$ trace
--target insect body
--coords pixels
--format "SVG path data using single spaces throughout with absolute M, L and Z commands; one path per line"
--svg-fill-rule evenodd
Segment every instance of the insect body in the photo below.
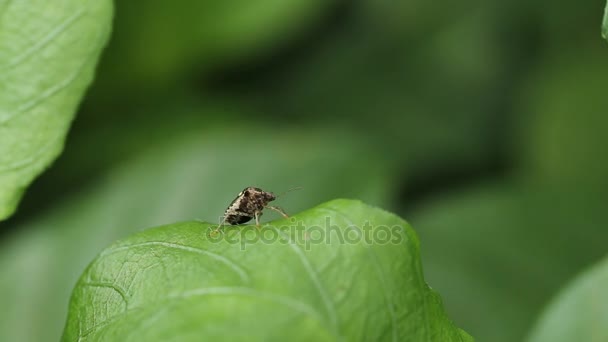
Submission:
M 265 208 L 277 211 L 278 213 L 287 218 L 288 216 L 281 208 L 268 205 L 270 202 L 275 200 L 277 196 L 271 192 L 267 192 L 255 187 L 248 187 L 241 191 L 238 195 L 227 208 L 218 229 L 225 223 L 227 222 L 232 225 L 242 224 L 254 219 L 258 228 L 259 226 L 259 219 Z

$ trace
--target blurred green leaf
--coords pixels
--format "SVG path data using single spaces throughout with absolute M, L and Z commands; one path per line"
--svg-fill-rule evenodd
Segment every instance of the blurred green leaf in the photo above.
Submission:
M 255 226 L 226 227 L 226 234 L 208 235 L 218 225 L 196 222 L 178 223 L 138 233 L 107 248 L 89 266 L 74 289 L 63 340 L 102 341 L 163 341 L 167 340 L 198 341 L 202 339 L 231 341 L 245 338 L 251 341 L 340 341 L 388 340 L 397 341 L 471 341 L 469 337 L 453 325 L 444 314 L 439 297 L 424 282 L 419 254 L 419 243 L 414 231 L 397 216 L 352 200 L 334 200 L 294 216 L 265 225 L 258 231 Z M 377 238 L 375 231 L 386 226 L 384 239 Z
M 608 341 L 608 258 L 592 267 L 576 278 L 557 296 L 546 309 L 530 335 L 528 342 L 565 342 L 576 341 L 599 342 Z
M 557 295 L 545 310 L 534 328 L 527 341 L 532 342 L 562 342 L 577 341 L 600 342 L 608 340 L 608 300 L 606 290 L 608 286 L 608 259 L 604 259 L 570 282 L 567 287 Z
M 583 268 L 604 256 L 608 220 L 605 215 L 608 163 L 604 149 L 608 120 L 602 109 L 608 107 L 605 86 L 608 82 L 608 51 L 596 41 L 587 47 L 588 54 L 566 53 L 556 58 L 553 54 L 525 81 L 523 101 L 515 110 L 518 114 L 518 126 L 513 134 L 517 147 L 513 155 L 520 159 L 515 179 L 499 184 L 485 184 L 462 193 L 453 193 L 418 208 L 408 216 L 417 228 L 425 247 L 422 252 L 428 281 L 443 295 L 448 313 L 455 318 L 457 323 L 479 339 L 500 342 L 521 341 L 529 331 L 531 323 L 556 291 Z
M 605 242 L 608 238 L 607 219 L 605 213 L 606 197 L 594 196 L 586 192 L 539 191 L 535 189 L 507 183 L 499 185 L 490 184 L 461 193 L 455 193 L 421 207 L 410 214 L 412 224 L 417 227 L 423 245 L 422 255 L 426 279 L 443 297 L 447 311 L 457 324 L 480 340 L 498 342 L 521 341 L 546 303 L 564 283 L 585 267 L 605 256 Z
M 291 58 L 282 68 L 267 67 L 270 72 L 258 75 L 256 79 L 244 79 L 246 86 L 235 85 L 230 94 L 247 97 L 261 107 L 260 111 L 276 119 L 300 122 L 319 120 L 337 124 L 368 138 L 387 157 L 406 167 L 409 173 L 427 174 L 429 169 L 448 163 L 477 166 L 494 157 L 494 144 L 488 144 L 487 140 L 496 138 L 494 119 L 502 108 L 496 109 L 496 77 L 510 66 L 507 54 L 502 53 L 500 41 L 485 26 L 494 19 L 491 5 L 471 11 L 471 5 L 460 2 L 451 12 L 437 11 L 433 3 L 421 1 L 348 1 L 333 23 L 314 39 L 312 47 Z
M 171 135 L 145 140 L 150 145 L 148 152 L 123 162 L 121 166 L 108 174 L 96 176 L 99 180 L 95 186 L 83 189 L 73 198 L 49 208 L 48 213 L 15 228 L 17 235 L 3 240 L 0 249 L 0 302 L 4 304 L 0 316 L 0 341 L 38 341 L 59 338 L 65 319 L 70 291 L 85 267 L 100 250 L 112 242 L 142 228 L 195 218 L 217 223 L 225 208 L 239 191 L 247 186 L 254 185 L 279 193 L 294 186 L 303 186 L 301 190 L 282 197 L 277 203 L 289 213 L 294 213 L 335 197 L 356 197 L 377 205 L 387 205 L 390 185 L 394 182 L 385 161 L 376 158 L 377 154 L 360 144 L 357 137 L 312 129 L 272 131 L 259 127 L 245 126 L 206 131 L 198 130 L 181 138 Z M 269 212 L 263 219 L 273 218 Z M 369 162 L 360 163 L 363 158 Z
M 523 158 L 521 177 L 534 186 L 539 185 L 554 188 L 584 189 L 596 193 L 608 193 L 608 156 L 605 152 L 606 136 L 608 129 L 608 116 L 602 108 L 608 108 L 608 97 L 605 90 L 608 83 L 608 50 L 595 39 L 588 45 L 581 43 L 587 53 L 581 56 L 578 52 L 560 54 L 558 59 L 551 55 L 548 61 L 536 72 L 530 78 L 524 88 L 524 98 L 520 111 L 520 116 L 517 155 Z
M 84 103 L 70 131 L 69 141 L 62 154 L 50 169 L 39 177 L 22 203 L 19 212 L 15 215 L 15 220 L 25 220 L 52 206 L 59 200 L 98 182 L 98 178 L 117 166 L 126 162 L 154 147 L 160 142 L 173 140 L 185 135 L 200 134 L 202 127 L 206 132 L 221 131 L 226 124 L 221 121 L 243 112 L 242 106 L 232 105 L 227 101 L 210 101 L 170 92 L 167 97 L 151 100 L 145 104 L 141 103 L 126 104 L 118 110 L 111 106 L 98 106 L 94 109 L 99 111 L 99 116 L 90 116 Z M 111 143 L 107 142 L 111 136 Z
M 604 14 L 602 28 L 602 35 L 604 38 L 604 39 L 608 40 L 608 0 L 607 2 Z
M 91 81 L 97 60 L 110 32 L 112 12 L 112 2 L 108 0 L 83 2 L 78 0 L 45 1 L 41 0 L 0 1 L 0 220 L 10 216 L 14 211 L 23 192 L 30 182 L 50 164 L 60 152 L 72 118 L 86 88 Z
M 115 33 L 100 65 L 100 73 L 92 93 L 93 99 L 119 97 L 128 94 L 127 99 L 135 92 L 144 92 L 151 89 L 165 91 L 179 81 L 196 73 L 206 74 L 212 68 L 225 67 L 272 53 L 313 24 L 336 0 L 263 0 L 259 1 L 189 0 L 164 1 L 160 0 L 149 0 L 139 1 L 119 0 L 116 5 Z

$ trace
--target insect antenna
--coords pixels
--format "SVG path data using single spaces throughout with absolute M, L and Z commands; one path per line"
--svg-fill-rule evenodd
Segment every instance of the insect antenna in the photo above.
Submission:
M 303 189 L 302 188 L 301 186 L 297 186 L 299 187 L 294 187 L 289 189 L 278 195 L 275 196 L 278 198 L 292 191 L 299 190 Z

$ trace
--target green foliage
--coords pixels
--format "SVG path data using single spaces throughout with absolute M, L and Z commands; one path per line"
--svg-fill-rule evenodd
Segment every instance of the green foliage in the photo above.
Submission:
M 482 187 L 453 195 L 422 208 L 410 215 L 412 224 L 421 227 L 418 231 L 423 244 L 422 254 L 427 280 L 443 296 L 448 314 L 453 317 L 456 323 L 478 339 L 498 342 L 521 341 L 543 306 L 561 286 L 580 270 L 604 256 L 607 238 L 604 197 L 590 197 L 587 193 L 559 192 L 541 192 L 527 189 L 523 186 L 487 185 Z
M 36 176 L 40 173 L 55 159 L 62 149 L 63 143 L 76 109 L 86 88 L 91 81 L 97 60 L 109 34 L 112 14 L 112 4 L 111 0 L 95 1 L 64 0 L 58 1 L 29 0 L 25 1 L 0 1 L 0 221 L 13 213 L 23 192 Z
M 100 74 L 95 86 L 104 95 L 124 96 L 125 91 L 136 91 L 161 89 L 166 90 L 167 85 L 187 77 L 194 72 L 208 72 L 216 67 L 230 65 L 240 61 L 269 54 L 312 24 L 318 16 L 333 4 L 335 0 L 272 0 L 252 1 L 242 0 L 234 1 L 212 0 L 201 1 L 193 0 L 178 0 L 170 1 L 145 0 L 141 1 L 116 1 L 117 16 L 114 25 L 115 35 L 100 66 Z M 118 85 L 116 79 L 123 80 Z M 92 96 L 99 95 L 96 91 Z
M 449 13 L 435 10 L 433 3 L 418 0 L 406 1 L 348 1 L 349 9 L 337 28 L 311 51 L 307 51 L 297 65 L 286 71 L 279 70 L 272 83 L 262 79 L 245 92 L 268 113 L 298 122 L 302 120 L 335 123 L 368 138 L 370 144 L 376 144 L 379 152 L 384 153 L 387 158 L 407 164 L 407 173 L 418 172 L 424 173 L 429 165 L 449 158 L 461 160 L 462 164 L 474 164 L 490 153 L 491 146 L 483 143 L 486 134 L 491 134 L 491 124 L 495 111 L 490 104 L 492 87 L 497 65 L 508 65 L 497 41 L 483 26 L 493 15 L 492 10 L 468 11 L 461 3 Z M 463 102 L 462 98 L 474 93 L 476 102 Z M 424 35 L 424 40 L 413 37 L 414 33 Z M 462 84 L 452 84 L 453 79 L 461 80 Z
M 211 0 L 137 1 L 119 0 L 116 5 L 113 36 L 99 67 L 99 74 L 78 114 L 63 156 L 31 186 L 17 214 L 0 225 L 0 341 L 42 341 L 59 339 L 65 324 L 70 293 L 86 265 L 107 245 L 145 228 L 198 219 L 214 223 L 237 192 L 251 184 L 279 193 L 296 185 L 305 188 L 281 198 L 278 204 L 292 214 L 333 198 L 356 198 L 399 213 L 419 228 L 426 279 L 442 296 L 449 317 L 480 340 L 500 342 L 522 341 L 545 304 L 568 279 L 605 256 L 608 159 L 605 150 L 608 68 L 608 50 L 590 19 L 600 15 L 597 3 L 447 1 L 440 4 L 424 1 L 261 0 L 256 2 Z M 0 209 L 11 211 L 23 189 L 59 152 L 73 112 L 91 76 L 92 68 L 108 30 L 109 2 L 0 0 L 0 202 L 13 203 Z M 14 158 L 28 157 L 42 150 L 40 160 L 7 184 L 2 168 Z M 50 94 L 39 105 L 9 120 L 1 121 L 37 95 Z M 189 238 L 202 224 L 184 223 Z M 574 341 L 588 337 L 582 328 L 571 335 Z M 542 327 L 560 333 L 559 327 L 542 323 Z M 66 83 L 55 95 L 45 91 Z M 608 34 L 606 12 L 601 33 Z M 268 269 L 257 267 L 266 280 Z M 89 10 L 78 14 L 82 2 Z M 267 212 L 262 221 L 277 217 Z
M 0 242 L 0 301 L 3 305 L 0 315 L 0 341 L 39 341 L 59 338 L 67 313 L 67 305 L 72 288 L 85 267 L 103 248 L 118 239 L 145 228 L 187 219 L 199 218 L 212 222 L 218 220 L 227 205 L 243 187 L 254 185 L 279 193 L 299 184 L 303 189 L 283 197 L 276 202 L 290 214 L 342 195 L 360 198 L 375 204 L 384 205 L 388 202 L 385 182 L 390 182 L 386 164 L 357 142 L 355 137 L 296 131 L 270 132 L 260 127 L 255 129 L 216 129 L 223 134 L 197 131 L 188 133 L 177 130 L 178 124 L 174 123 L 175 135 L 161 134 L 158 139 L 143 140 L 149 145 L 148 149 L 103 176 L 92 186 L 56 205 L 48 213 L 17 227 L 18 234 Z M 362 157 L 369 162 L 352 169 Z M 158 135 L 141 132 L 148 139 Z M 256 153 L 243 153 L 243 146 L 248 146 L 248 150 Z M 272 213 L 267 213 L 262 219 L 273 218 Z M 250 139 L 251 132 L 255 132 L 257 139 Z M 307 138 L 310 142 L 302 145 Z M 360 179 L 370 180 L 360 183 Z
M 596 193 L 604 192 L 608 187 L 608 158 L 604 150 L 608 125 L 608 116 L 597 108 L 608 108 L 608 98 L 604 87 L 608 79 L 608 50 L 603 45 L 592 43 L 587 50 L 598 52 L 583 56 L 578 53 L 565 53 L 539 68 L 526 85 L 527 92 L 522 102 L 520 126 L 519 155 L 523 157 L 521 173 L 523 178 L 536 186 L 551 188 L 583 189 Z
M 526 79 L 521 98 L 514 110 L 518 113 L 513 133 L 513 154 L 519 160 L 508 180 L 498 179 L 446 195 L 440 199 L 418 207 L 407 216 L 417 228 L 424 245 L 423 258 L 428 280 L 443 296 L 448 313 L 461 326 L 480 340 L 503 342 L 521 341 L 544 306 L 563 285 L 583 268 L 598 261 L 606 252 L 604 241 L 608 238 L 608 219 L 605 214 L 608 162 L 605 151 L 605 133 L 608 129 L 608 118 L 600 108 L 608 108 L 604 85 L 608 82 L 608 50 L 596 42 L 578 42 L 590 52 L 586 57 L 574 52 L 553 56 Z
M 608 40 L 608 1 L 605 9 L 602 27 L 602 35 L 604 38 L 604 39 Z
M 608 286 L 608 258 L 592 267 L 576 278 L 557 296 L 547 308 L 533 330 L 528 340 L 530 342 L 561 342 L 578 341 L 599 342 L 608 340 L 608 300 L 606 290 Z
M 439 297 L 424 282 L 419 255 L 419 242 L 413 230 L 397 216 L 352 200 L 334 200 L 294 216 L 262 226 L 260 232 L 253 226 L 227 227 L 224 234 L 214 235 L 209 233 L 218 225 L 196 222 L 179 223 L 144 231 L 112 245 L 101 253 L 87 269 L 77 284 L 72 297 L 64 341 L 140 340 L 151 341 L 179 340 L 184 341 L 247 339 L 253 341 L 333 341 L 344 340 L 441 341 L 471 341 L 470 337 L 454 326 L 444 314 Z M 381 226 L 386 227 L 384 241 L 373 232 Z

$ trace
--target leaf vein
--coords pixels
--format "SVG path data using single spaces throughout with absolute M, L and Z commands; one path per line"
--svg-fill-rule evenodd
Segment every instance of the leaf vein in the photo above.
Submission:
M 80 8 L 70 16 L 60 23 L 45 36 L 37 42 L 7 63 L 2 69 L 10 68 L 15 66 L 22 62 L 37 51 L 41 49 L 47 45 L 64 32 L 86 13 L 86 8 Z
M 378 277 L 380 281 L 380 284 L 390 318 L 391 318 L 392 338 L 393 342 L 398 340 L 397 333 L 397 329 L 396 314 L 391 304 L 390 297 L 386 288 L 385 285 L 389 283 L 383 271 L 383 269 L 374 250 L 372 250 L 368 244 L 364 243 L 366 250 L 371 257 L 372 262 L 377 266 L 374 268 Z M 323 211 L 336 214 L 342 217 L 349 225 L 357 228 L 358 232 L 362 235 L 361 227 L 360 228 L 342 212 L 334 208 L 319 208 Z
M 149 241 L 115 248 L 106 251 L 101 254 L 101 256 L 105 256 L 138 247 L 151 246 L 159 246 L 167 248 L 180 250 L 198 254 L 204 255 L 223 263 L 235 272 L 244 284 L 250 283 L 250 277 L 244 269 L 231 260 L 223 256 L 206 250 L 201 248 L 188 246 L 179 244 L 161 241 Z
M 307 315 L 322 323 L 323 319 L 322 315 L 313 308 L 306 304 L 288 297 L 244 287 L 209 287 L 190 290 L 185 292 L 165 297 L 161 302 L 176 300 L 182 300 L 198 296 L 220 295 L 231 296 L 245 296 L 264 299 L 283 305 L 303 314 Z M 109 325 L 131 312 L 145 309 L 147 305 L 158 304 L 158 302 L 148 303 L 143 305 L 129 308 L 117 315 L 100 323 L 94 325 L 90 328 L 86 330 L 79 336 L 79 340 L 88 336 L 97 330 Z
M 329 297 L 327 291 L 321 282 L 317 274 L 305 254 L 298 245 L 294 243 L 290 236 L 273 226 L 270 226 L 279 234 L 288 240 L 290 248 L 295 252 L 320 295 L 325 307 L 334 332 L 339 339 L 341 338 L 337 321 L 337 317 L 335 308 Z
M 0 126 L 5 124 L 17 116 L 17 115 L 37 106 L 45 100 L 55 95 L 65 89 L 74 82 L 83 71 L 90 61 L 94 58 L 97 51 L 97 46 L 93 44 L 87 56 L 74 72 L 63 81 L 59 83 L 55 86 L 48 89 L 39 96 L 22 105 L 14 112 L 0 119 Z M 65 134 L 64 130 L 59 130 L 57 136 L 38 149 L 34 154 L 22 159 L 0 167 L 0 173 L 6 173 L 20 169 L 32 164 L 48 151 L 51 148 L 57 145 L 57 141 L 59 141 L 63 138 Z M 98 40 L 102 40 L 102 36 L 98 35 Z
M 87 282 L 83 283 L 84 286 L 97 287 L 108 288 L 113 290 L 118 293 L 121 297 L 125 305 L 125 310 L 127 310 L 129 306 L 129 300 L 128 295 L 124 289 L 123 289 L 119 286 L 113 283 L 105 282 Z
M 68 87 L 78 78 L 96 52 L 96 49 L 91 49 L 91 51 L 88 55 L 73 73 L 60 82 L 44 91 L 38 96 L 24 103 L 13 112 L 9 114 L 0 120 L 0 125 L 4 125 L 16 117 L 17 115 L 36 107 L 44 101 L 52 97 Z

